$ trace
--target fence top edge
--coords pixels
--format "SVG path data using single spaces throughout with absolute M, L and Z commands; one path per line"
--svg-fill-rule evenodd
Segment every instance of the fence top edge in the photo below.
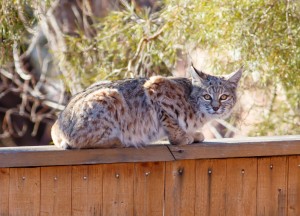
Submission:
M 251 137 L 244 137 L 232 138 L 210 139 L 206 140 L 200 144 L 206 145 L 216 144 L 220 145 L 237 144 L 264 144 L 273 143 L 296 142 L 300 141 L 300 135 L 286 135 L 284 136 L 273 136 Z M 93 149 L 71 150 L 63 150 L 53 145 L 45 145 L 43 146 L 28 146 L 6 147 L 0 147 L 0 153 L 19 152 L 36 152 L 53 151 L 57 152 L 64 151 L 62 152 L 71 151 L 102 151 L 107 149 Z M 150 148 L 158 148 L 162 146 L 171 145 L 166 141 L 159 141 L 155 143 L 157 144 L 151 144 L 143 148 L 139 148 L 144 150 Z M 120 152 L 121 151 L 126 148 L 119 148 Z M 192 145 L 194 146 L 198 144 L 197 143 Z
M 97 164 L 106 163 L 141 162 L 169 161 L 187 159 L 200 159 L 223 158 L 246 157 L 274 156 L 295 155 L 300 155 L 300 135 L 291 135 L 289 136 L 263 137 L 229 138 L 208 140 L 202 143 L 183 146 L 174 146 L 170 145 L 166 142 L 158 142 L 158 144 L 150 145 L 144 148 L 126 148 L 104 149 L 65 150 L 60 149 L 52 145 L 46 146 L 7 147 L 0 148 L 0 167 L 21 167 L 44 166 L 69 165 Z

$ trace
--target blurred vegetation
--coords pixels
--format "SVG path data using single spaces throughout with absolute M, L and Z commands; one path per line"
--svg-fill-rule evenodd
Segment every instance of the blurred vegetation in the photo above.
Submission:
M 12 4 L 11 1 L 0 0 L 0 39 L 1 43 L 0 52 L 1 52 L 0 59 L 0 65 L 12 64 L 13 60 L 13 55 L 12 48 L 15 41 L 17 42 L 24 41 L 24 39 L 28 38 L 28 31 L 31 30 L 26 31 L 26 26 L 31 27 L 29 26 L 34 26 L 35 22 L 34 16 L 32 15 L 32 11 L 30 7 L 24 2 L 19 1 L 17 4 Z M 26 49 L 21 47 L 23 51 Z
M 141 8 L 132 3 L 121 1 L 119 10 L 111 12 L 103 18 L 92 17 L 95 21 L 91 26 L 96 32 L 92 37 L 85 34 L 84 30 L 78 28 L 75 34 L 63 34 L 63 40 L 66 45 L 64 49 L 50 50 L 60 70 L 68 70 L 79 79 L 79 85 L 83 88 L 96 81 L 107 79 L 111 80 L 129 77 L 148 76 L 158 74 L 171 75 L 179 60 L 190 61 L 190 56 L 193 50 L 203 50 L 210 54 L 211 61 L 210 72 L 218 74 L 230 72 L 244 64 L 246 69 L 242 85 L 242 89 L 262 90 L 269 99 L 265 112 L 257 114 L 260 120 L 250 135 L 300 134 L 300 1 L 254 0 L 165 0 L 158 2 L 155 8 Z M 21 54 L 28 47 L 32 28 L 39 23 L 35 13 L 36 6 L 30 1 L 21 0 L 12 2 L 5 0 L 0 0 L 0 32 L 1 48 L 0 65 L 6 65 L 12 62 L 12 46 L 14 42 L 18 42 Z M 59 77 L 64 80 L 68 90 L 73 86 L 73 77 L 63 72 Z M 49 1 L 42 6 L 46 8 L 50 5 Z M 197 57 L 192 59 L 197 62 Z

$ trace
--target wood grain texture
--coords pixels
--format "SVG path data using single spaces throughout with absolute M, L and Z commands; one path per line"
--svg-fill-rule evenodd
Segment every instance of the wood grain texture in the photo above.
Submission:
M 40 211 L 40 168 L 10 168 L 10 176 L 9 199 L 9 215 L 20 216 L 34 216 L 39 215 Z
M 5 216 L 9 215 L 9 186 L 10 181 L 9 168 L 0 168 L 0 216 Z
M 62 166 L 58 167 L 57 166 L 53 167 L 42 167 L 41 170 L 41 215 L 44 216 L 53 215 L 62 216 L 66 216 L 71 215 L 71 172 L 72 170 L 70 166 Z
M 164 202 L 164 193 L 165 171 L 165 162 L 151 162 L 153 163 L 147 162 L 149 163 L 139 163 L 135 164 L 134 185 L 134 216 L 146 215 L 157 216 L 161 216 L 163 212 Z
M 133 215 L 133 193 L 134 171 L 134 163 L 121 163 L 119 164 L 107 164 L 103 165 L 103 215 L 125 216 L 129 215 Z
M 183 146 L 168 146 L 170 150 L 174 156 L 176 160 L 189 159 L 198 159 L 221 158 L 251 157 L 266 156 L 278 156 L 295 155 L 300 154 L 300 136 L 285 136 L 283 137 L 278 137 L 274 138 L 270 137 L 264 138 L 258 138 L 236 139 L 224 139 L 208 141 L 201 143 L 194 144 Z
M 195 177 L 195 160 L 181 160 L 183 161 L 166 162 L 166 172 L 165 195 L 165 216 L 187 216 L 194 215 L 195 211 L 195 199 L 196 195 L 195 192 L 196 186 Z
M 85 166 L 73 166 L 72 169 L 72 216 L 95 215 L 102 215 L 102 165 L 87 165 Z
M 264 137 L 237 139 L 230 139 L 210 140 L 202 143 L 183 146 L 159 145 L 158 144 L 150 145 L 144 148 L 126 148 L 104 149 L 63 150 L 59 149 L 53 146 L 19 147 L 6 147 L 0 148 L 0 167 L 6 168 L 11 167 L 47 166 L 64 165 L 80 165 L 106 163 L 135 162 L 174 161 L 172 160 L 191 159 L 228 158 L 241 157 L 274 156 L 295 155 L 300 154 L 300 135 L 296 136 Z
M 288 165 L 289 163 L 288 176 L 288 215 L 291 216 L 299 216 L 300 214 L 300 156 L 292 156 L 287 160 L 289 160 Z
M 298 216 L 300 212 L 300 156 L 283 156 L 279 157 L 212 159 L 172 161 L 164 162 L 129 163 L 92 165 L 32 168 L 0 168 L 0 215 L 97 215 L 195 215 L 199 216 L 224 215 L 287 215 Z
M 258 158 L 258 173 L 257 196 L 257 215 L 273 215 L 282 216 L 287 214 L 287 157 L 267 157 L 265 158 Z
M 81 165 L 105 163 L 134 162 L 168 161 L 175 160 L 166 146 L 158 145 L 153 145 L 145 148 L 126 148 L 104 149 L 93 149 L 71 150 L 61 150 L 54 146 L 19 147 L 14 148 L 8 147 L 0 148 L 0 167 L 18 167 L 41 166 L 71 165 Z
M 227 168 L 226 199 L 226 215 L 239 215 L 256 216 L 256 200 L 257 194 L 256 196 L 257 176 L 257 158 L 244 158 L 242 159 L 227 159 Z
M 195 216 L 215 216 L 213 215 L 225 216 L 226 210 L 225 212 L 226 206 L 225 204 L 226 200 L 226 159 L 212 159 L 208 160 L 196 160 L 196 189 L 195 212 Z

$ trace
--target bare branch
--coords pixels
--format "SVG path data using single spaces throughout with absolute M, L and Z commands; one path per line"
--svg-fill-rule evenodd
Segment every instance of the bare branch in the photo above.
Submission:
M 14 63 L 16 71 L 20 76 L 21 78 L 25 80 L 29 80 L 31 79 L 31 75 L 30 75 L 23 71 L 22 66 L 21 68 L 21 64 L 20 57 L 19 56 L 17 47 L 18 47 L 16 42 L 14 42 L 13 49 L 13 53 Z
M 152 35 L 148 37 L 145 37 L 141 38 L 137 47 L 137 49 L 134 55 L 130 61 L 128 63 L 128 70 L 129 72 L 132 71 L 132 65 L 136 60 L 138 56 L 139 56 L 141 52 L 144 48 L 144 45 L 150 41 L 155 39 L 161 35 L 166 28 L 167 26 L 167 24 L 164 25 L 164 26 L 160 28 L 157 32 Z

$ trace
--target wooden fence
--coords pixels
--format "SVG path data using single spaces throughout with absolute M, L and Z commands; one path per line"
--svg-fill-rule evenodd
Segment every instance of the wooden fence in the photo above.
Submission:
M 0 148 L 0 216 L 17 215 L 23 216 L 32 215 L 48 215 L 61 216 L 76 215 L 80 216 L 91 215 L 116 216 L 121 215 L 131 215 L 142 216 L 146 215 L 173 216 L 178 215 L 191 216 L 195 215 L 200 216 L 220 215 L 235 216 L 265 215 L 272 216 L 291 215 L 300 216 L 300 136 L 287 136 L 268 138 L 250 138 L 245 140 L 229 139 L 210 141 L 200 144 L 180 147 L 165 145 L 156 145 L 141 149 L 128 148 L 120 149 L 60 150 L 52 146 L 8 148 Z

